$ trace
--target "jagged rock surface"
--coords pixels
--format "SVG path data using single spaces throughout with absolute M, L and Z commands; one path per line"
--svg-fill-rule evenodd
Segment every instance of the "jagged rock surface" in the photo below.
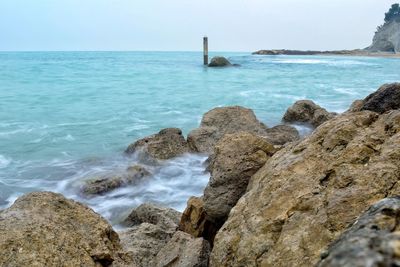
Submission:
M 95 267 L 102 266 L 117 266 L 117 262 L 121 260 L 118 254 L 121 248 L 118 236 L 107 222 L 100 216 L 87 207 L 74 201 L 66 199 L 62 195 L 48 192 L 41 192 L 28 194 L 20 198 L 9 208 L 0 212 L 0 266 L 91 266 Z
M 132 154 L 138 151 L 143 152 L 155 159 L 164 160 L 172 158 L 183 154 L 189 151 L 188 145 L 185 139 L 182 134 L 181 130 L 177 128 L 168 128 L 162 130 L 158 133 L 144 138 L 137 141 L 129 146 L 125 151 L 128 154 Z
M 323 259 L 319 262 L 318 267 L 359 267 L 370 266 L 391 267 L 400 265 L 400 233 L 399 228 L 400 224 L 399 220 L 400 214 L 400 198 L 396 197 L 383 199 L 371 207 L 344 233 L 332 244 L 330 245 L 328 250 L 321 255 Z
M 257 172 L 276 151 L 275 147 L 263 138 L 249 133 L 227 134 L 218 142 L 216 146 L 208 168 L 212 174 L 209 182 L 204 191 L 204 208 L 209 219 L 213 222 L 220 226 L 223 224 L 231 209 L 245 192 L 251 176 Z
M 387 111 L 400 108 L 400 83 L 393 83 L 389 84 L 386 84 L 382 86 L 375 92 L 371 94 L 364 99 L 360 110 L 367 110 L 374 111 L 379 113 L 383 113 Z
M 292 143 L 276 153 L 251 179 L 246 193 L 231 211 L 228 219 L 217 234 L 210 260 L 210 266 L 312 266 L 317 263 L 321 252 L 347 228 L 370 205 L 383 198 L 400 194 L 400 111 L 396 110 L 382 115 L 368 111 L 343 114 L 328 121 L 316 129 L 314 133 L 299 143 Z
M 326 121 L 334 117 L 336 115 L 329 112 L 325 109 L 316 104 L 310 100 L 299 100 L 294 103 L 291 107 L 290 106 L 284 115 L 283 121 L 291 123 L 306 123 L 311 125 L 317 127 Z
M 208 267 L 208 262 L 210 251 L 210 246 L 208 242 L 202 238 L 195 238 L 188 234 L 180 231 L 177 231 L 171 239 L 158 253 L 154 260 L 152 265 L 156 267 L 166 267 L 164 266 L 173 267 Z

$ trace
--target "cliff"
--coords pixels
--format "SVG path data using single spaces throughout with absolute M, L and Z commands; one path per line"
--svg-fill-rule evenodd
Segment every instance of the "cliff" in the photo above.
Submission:
M 373 41 L 371 46 L 366 49 L 371 52 L 385 52 L 400 53 L 400 21 L 393 20 L 393 21 L 386 23 L 378 29 L 374 36 Z

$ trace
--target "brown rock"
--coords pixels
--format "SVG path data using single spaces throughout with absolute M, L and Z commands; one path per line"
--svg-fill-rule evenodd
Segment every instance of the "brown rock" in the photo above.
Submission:
M 400 83 L 393 83 L 391 84 L 386 84 L 382 86 L 375 92 L 371 94 L 363 101 L 363 105 L 360 110 L 367 110 L 374 111 L 379 113 L 383 113 L 391 110 L 400 109 Z
M 135 184 L 139 183 L 151 175 L 145 168 L 139 165 L 136 165 L 129 167 L 125 173 L 119 175 L 108 177 L 108 176 L 90 179 L 85 182 L 81 189 L 82 194 L 87 196 L 102 195 L 115 189 L 119 188 L 123 186 Z
M 62 195 L 48 192 L 42 192 L 28 194 L 19 198 L 11 207 L 0 212 L 0 266 L 109 266 L 121 260 L 119 254 L 121 247 L 118 236 L 104 219 L 87 207 L 74 201 L 66 199 Z
M 136 265 L 142 267 L 153 267 L 152 261 L 159 251 L 166 245 L 176 231 L 167 230 L 157 225 L 146 223 L 142 223 L 142 224 L 134 226 L 133 227 L 119 232 L 119 234 L 124 251 L 126 251 L 134 263 Z
M 219 226 L 224 222 L 231 209 L 245 192 L 251 176 L 259 170 L 276 151 L 273 145 L 272 145 L 263 138 L 249 133 L 226 134 L 217 144 L 210 162 L 209 169 L 211 173 L 210 181 L 204 191 L 204 208 L 207 214 L 207 218 Z
M 129 146 L 125 151 L 128 154 L 132 154 L 138 151 L 144 152 L 147 155 L 155 159 L 166 160 L 183 154 L 189 151 L 188 146 L 186 141 L 182 134 L 182 130 L 175 128 L 168 128 L 162 130 L 158 133 L 145 138 L 139 140 Z
M 330 113 L 323 108 L 317 105 L 311 100 L 301 100 L 294 103 L 293 106 L 289 107 L 285 114 L 284 113 L 283 121 L 291 123 L 306 123 L 311 125 L 317 127 L 326 121 L 334 117 L 336 114 Z
M 210 259 L 210 266 L 313 266 L 318 262 L 320 253 L 348 227 L 370 205 L 383 198 L 400 194 L 400 110 L 381 115 L 368 111 L 361 112 L 342 114 L 328 121 L 319 127 L 308 137 L 299 143 L 292 143 L 276 153 L 267 162 L 251 179 L 246 193 L 231 211 L 228 219 L 218 233 L 214 241 L 214 246 Z
M 399 229 L 400 201 L 400 197 L 393 197 L 384 199 L 375 204 L 366 211 L 356 222 L 356 223 L 343 233 L 334 243 L 330 245 L 327 251 L 322 254 L 322 259 L 317 266 L 322 267 L 354 267 L 375 266 L 390 267 L 399 265 L 400 247 L 400 233 Z
M 208 220 L 204 208 L 204 203 L 202 198 L 196 197 L 191 197 L 188 202 L 185 210 L 182 215 L 179 226 L 179 230 L 188 233 L 194 237 L 202 237 L 207 240 L 212 244 L 217 231 L 218 227 Z
M 161 228 L 169 230 L 174 231 L 178 228 L 179 222 L 182 214 L 174 209 L 163 207 L 155 204 L 149 203 L 144 203 L 133 210 L 123 223 L 123 225 L 130 227 L 133 226 L 138 225 L 142 223 L 149 223 L 160 226 Z
M 280 125 L 267 129 L 267 130 L 265 135 L 263 135 L 271 144 L 278 145 L 283 145 L 289 142 L 291 142 L 296 141 L 300 139 L 300 137 L 299 133 L 296 128 L 293 127 L 288 125 Z
M 231 107 L 225 107 L 213 109 L 204 114 L 201 123 L 200 128 L 191 131 L 188 136 L 188 142 L 191 149 L 196 152 L 212 154 L 215 144 L 226 134 L 231 134 L 244 131 L 245 132 L 262 135 L 266 134 L 267 127 L 257 119 L 253 111 L 250 109 L 238 106 L 233 106 Z
M 153 266 L 158 267 L 202 267 L 208 267 L 208 260 L 210 252 L 210 246 L 208 242 L 202 238 L 195 238 L 188 234 L 183 232 L 177 231 L 171 239 L 158 253 L 154 261 L 153 262 Z

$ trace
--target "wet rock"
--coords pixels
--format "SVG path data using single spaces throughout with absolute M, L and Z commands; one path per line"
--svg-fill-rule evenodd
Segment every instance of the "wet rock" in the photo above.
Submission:
M 208 260 L 210 252 L 210 246 L 208 242 L 202 238 L 195 238 L 188 234 L 183 232 L 177 231 L 171 239 L 158 253 L 153 263 L 153 266 L 158 267 L 163 267 L 167 266 L 172 267 L 208 267 Z
M 304 123 L 309 124 L 315 127 L 317 127 L 326 121 L 334 117 L 336 114 L 330 113 L 323 108 L 317 105 L 313 101 L 307 100 L 301 100 L 295 102 L 291 107 L 290 106 L 284 115 L 283 121 L 290 123 Z
M 356 223 L 343 233 L 322 255 L 322 259 L 317 266 L 321 267 L 355 267 L 374 266 L 391 267 L 400 265 L 400 233 L 399 231 L 400 197 L 393 197 L 384 199 L 375 204 L 366 211 L 356 222 Z
M 289 142 L 293 142 L 299 140 L 300 138 L 299 131 L 298 133 L 297 129 L 291 126 L 287 125 L 279 125 L 274 127 L 273 127 L 266 130 L 266 134 L 264 136 L 271 144 L 278 145 L 283 145 Z
M 274 154 L 258 172 L 251 177 L 246 192 L 231 211 L 227 220 L 216 235 L 210 261 L 210 266 L 313 266 L 318 262 L 320 255 L 328 245 L 342 234 L 357 218 L 368 207 L 377 201 L 386 197 L 400 195 L 400 111 L 396 110 L 383 114 L 367 111 L 343 114 L 331 119 L 319 127 L 309 136 L 300 142 L 287 144 L 284 148 Z
M 208 241 L 212 244 L 217 231 L 218 231 L 218 227 L 213 223 L 207 219 L 206 213 L 204 209 L 204 202 L 202 198 L 196 197 L 191 197 L 188 201 L 187 206 L 185 210 L 182 215 L 179 225 L 179 230 L 188 233 L 194 237 L 202 237 Z
M 126 172 L 120 175 L 115 176 L 111 177 L 102 177 L 91 179 L 85 182 L 81 189 L 82 194 L 88 196 L 102 195 L 115 189 L 119 188 L 123 186 L 135 184 L 139 183 L 151 175 L 149 171 L 147 171 L 143 166 L 135 165 L 128 168 Z
M 252 175 L 257 172 L 276 151 L 273 145 L 268 142 L 264 138 L 248 133 L 239 133 L 235 134 L 226 134 L 217 144 L 210 162 L 209 169 L 211 173 L 211 177 L 209 182 L 204 191 L 204 208 L 208 218 L 217 225 L 221 226 L 226 219 L 231 209 L 245 192 L 249 181 Z
M 225 67 L 233 65 L 224 57 L 218 56 L 212 58 L 211 61 L 208 66 L 211 67 Z
M 74 201 L 66 199 L 62 195 L 48 192 L 31 193 L 21 197 L 9 208 L 0 212 L 0 266 L 108 266 L 121 260 L 119 254 L 121 247 L 118 236 L 107 222 L 100 216 L 87 207 Z
M 153 267 L 152 261 L 157 254 L 168 242 L 176 231 L 167 230 L 157 225 L 152 224 L 148 223 L 142 223 L 142 224 L 134 226 L 133 227 L 119 232 L 119 234 L 124 251 L 128 254 L 131 259 L 137 266 L 144 267 Z
M 212 153 L 215 145 L 225 134 L 231 134 L 239 132 L 247 132 L 259 135 L 265 135 L 267 128 L 264 124 L 257 119 L 253 111 L 250 109 L 238 106 L 233 106 L 229 107 L 222 107 L 213 109 L 204 114 L 199 128 L 190 132 L 188 136 L 188 143 L 192 151 L 210 154 Z
M 349 109 L 350 110 L 345 111 L 348 112 L 356 112 L 360 111 L 364 103 L 364 101 L 362 100 L 355 100 L 351 105 Z
M 155 159 L 164 160 L 176 157 L 185 153 L 188 152 L 188 146 L 186 141 L 182 134 L 181 130 L 177 128 L 168 128 L 162 130 L 158 133 L 144 138 L 137 141 L 129 146 L 125 151 L 128 154 L 132 154 L 136 152 L 142 152 L 154 158 Z
M 155 204 L 149 203 L 144 203 L 133 210 L 123 223 L 123 225 L 130 227 L 136 225 L 143 223 L 150 223 L 161 227 L 161 228 L 173 231 L 177 229 L 179 224 L 180 219 L 182 214 L 174 209 L 163 207 Z
M 391 110 L 400 109 L 400 83 L 393 83 L 391 84 L 386 84 L 382 86 L 375 92 L 371 94 L 366 98 L 364 99 L 363 104 L 360 110 L 367 110 L 374 111 L 379 113 L 383 113 Z

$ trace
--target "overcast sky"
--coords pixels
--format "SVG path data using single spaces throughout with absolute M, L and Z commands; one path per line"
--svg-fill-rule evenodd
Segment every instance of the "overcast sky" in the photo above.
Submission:
M 210 50 L 219 51 L 248 51 L 277 48 L 322 50 L 363 48 L 370 44 L 376 27 L 383 22 L 384 14 L 396 0 L 200 0 L 27 0 L 0 0 L 0 50 L 135 50 L 146 50 L 161 51 L 166 50 L 197 51 L 202 49 L 202 35 L 209 35 Z

